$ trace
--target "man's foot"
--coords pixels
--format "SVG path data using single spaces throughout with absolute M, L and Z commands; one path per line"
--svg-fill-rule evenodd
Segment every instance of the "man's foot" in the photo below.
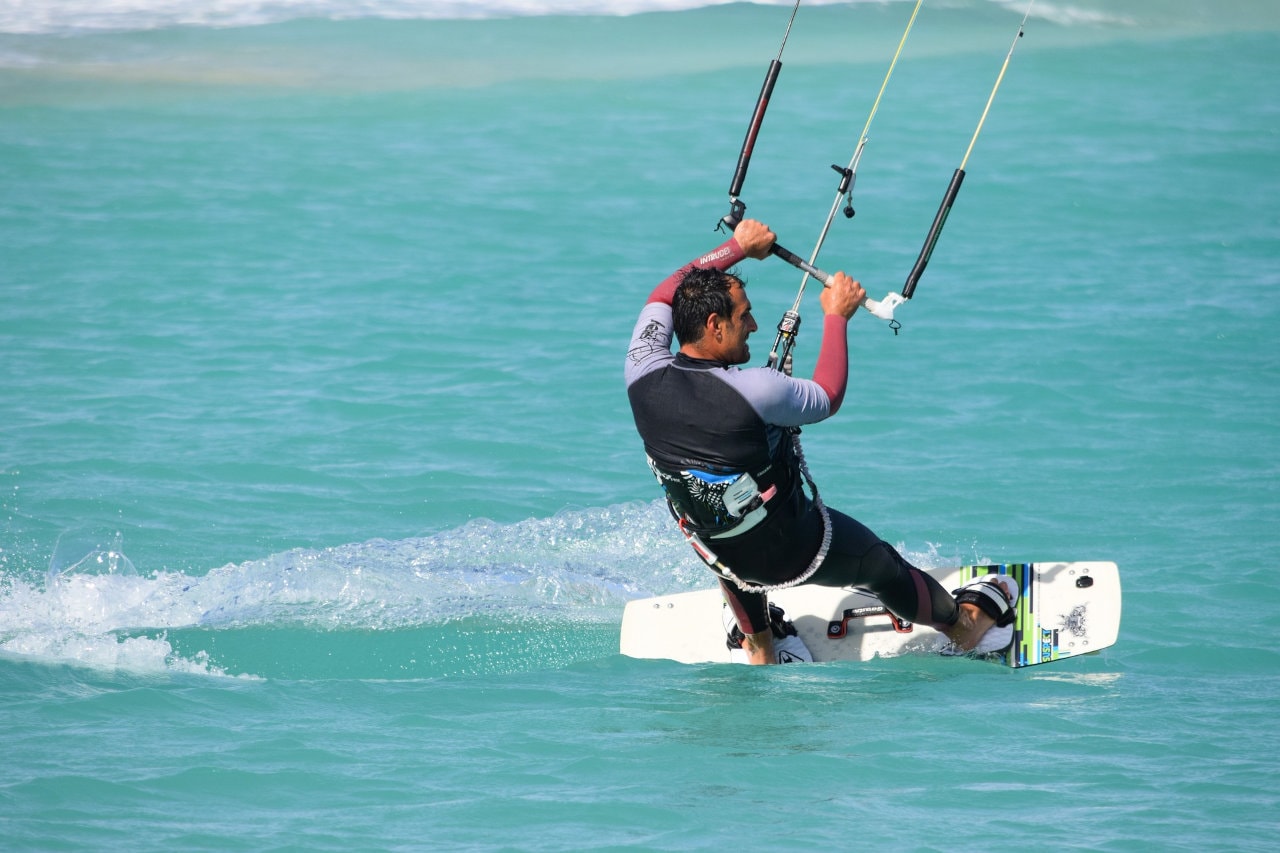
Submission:
M 1006 575 L 988 575 L 967 584 L 952 593 L 957 597 L 959 616 L 957 622 L 945 633 L 952 644 L 951 654 L 984 653 L 999 651 L 1007 647 L 1012 640 L 1014 613 L 1018 592 L 1016 580 Z
M 769 607 L 770 627 L 756 634 L 744 635 L 727 603 L 722 609 L 722 619 L 727 635 L 727 644 L 732 662 L 762 664 L 812 662 L 812 655 L 798 635 L 793 623 L 785 618 L 784 610 L 770 602 Z

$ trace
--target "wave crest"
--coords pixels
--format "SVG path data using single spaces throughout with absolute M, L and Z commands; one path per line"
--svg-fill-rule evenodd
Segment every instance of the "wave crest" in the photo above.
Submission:
M 669 518 L 659 502 L 562 512 L 552 517 L 502 525 L 482 519 L 434 536 L 393 541 L 379 539 L 324 549 L 295 549 L 245 563 L 224 565 L 199 576 L 163 570 L 147 576 L 134 569 L 117 540 L 83 555 L 56 555 L 47 578 L 35 581 L 0 571 L 0 651 L 53 661 L 132 670 L 195 671 L 214 675 L 246 670 L 227 666 L 216 650 L 217 637 L 245 631 L 360 634 L 450 630 L 482 622 L 499 625 L 616 628 L 625 601 L 633 598 L 708 585 L 710 578 L 670 529 Z M 204 648 L 192 647 L 192 639 L 207 638 Z

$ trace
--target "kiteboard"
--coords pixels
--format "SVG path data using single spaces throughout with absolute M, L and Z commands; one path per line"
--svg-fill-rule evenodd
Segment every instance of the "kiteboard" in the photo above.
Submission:
M 1019 587 L 1012 643 L 1008 649 L 985 657 L 1018 668 L 1095 653 L 1116 643 L 1121 619 L 1121 588 L 1118 567 L 1112 562 L 1038 562 L 925 569 L 949 591 L 989 574 L 1011 575 Z M 949 644 L 945 636 L 927 626 L 904 621 L 888 611 L 871 592 L 850 587 L 839 588 L 805 585 L 770 593 L 770 601 L 782 607 L 815 662 L 860 661 L 912 653 L 943 654 Z M 634 658 L 667 659 L 685 663 L 734 662 L 726 638 L 721 591 L 717 588 L 634 600 L 625 606 L 620 643 L 620 653 Z

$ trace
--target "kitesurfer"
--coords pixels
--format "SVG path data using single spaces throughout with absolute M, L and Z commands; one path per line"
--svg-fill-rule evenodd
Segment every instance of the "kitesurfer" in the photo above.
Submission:
M 806 495 L 803 485 L 808 473 L 794 435 L 800 426 L 825 420 L 841 407 L 848 380 L 847 324 L 866 294 L 860 284 L 842 272 L 836 273 L 820 297 L 824 315 L 821 347 L 812 379 L 800 379 L 769 367 L 739 368 L 751 357 L 747 338 L 757 330 L 743 277 L 732 267 L 747 258 L 767 258 L 776 237 L 765 224 L 745 218 L 723 245 L 674 272 L 652 292 L 636 323 L 626 360 L 625 379 L 635 421 L 651 465 L 682 532 L 715 573 L 743 636 L 742 646 L 753 664 L 774 662 L 767 595 L 770 590 L 805 583 L 836 587 L 856 586 L 871 590 L 897 617 L 939 629 L 960 651 L 996 651 L 1010 644 L 1016 588 L 1004 577 L 968 585 L 955 597 L 860 522 Z M 680 345 L 677 353 L 670 352 L 673 334 Z

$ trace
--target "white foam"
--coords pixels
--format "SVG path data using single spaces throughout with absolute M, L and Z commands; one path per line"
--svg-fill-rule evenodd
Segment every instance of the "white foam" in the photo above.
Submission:
M 183 657 L 166 641 L 166 630 L 196 627 L 215 631 L 254 627 L 301 627 L 319 630 L 378 630 L 441 624 L 478 614 L 600 623 L 617 620 L 625 600 L 680 585 L 705 586 L 710 578 L 672 531 L 664 509 L 657 502 L 561 513 L 504 526 L 483 519 L 434 536 L 396 541 L 377 540 L 325 549 L 295 549 L 241 564 L 226 564 L 199 576 L 161 570 L 148 576 L 133 568 L 118 539 L 81 557 L 71 545 L 61 549 L 69 556 L 37 581 L 0 569 L 0 651 L 51 661 L 145 672 L 191 672 L 224 675 L 204 654 Z
M 406 19 L 476 19 L 554 15 L 627 15 L 659 11 L 676 11 L 730 3 L 736 0 L 210 0 L 201 3 L 190 0 L 0 0 L 0 32 L 33 34 L 38 33 L 145 30 L 179 26 L 216 27 L 252 26 L 305 18 L 343 20 L 359 18 Z M 760 5 L 791 5 L 792 0 L 755 0 Z M 826 5 L 840 0 L 812 0 L 806 5 Z
M 1031 20 L 1044 20 L 1063 26 L 1105 27 L 1109 26 L 1132 27 L 1137 25 L 1137 21 L 1132 15 L 1124 14 L 1108 8 L 1087 8 L 1082 5 L 1047 2 L 1036 2 L 1031 8 Z M 1014 11 L 1023 12 L 1027 7 L 1027 0 L 997 0 L 1003 5 Z

